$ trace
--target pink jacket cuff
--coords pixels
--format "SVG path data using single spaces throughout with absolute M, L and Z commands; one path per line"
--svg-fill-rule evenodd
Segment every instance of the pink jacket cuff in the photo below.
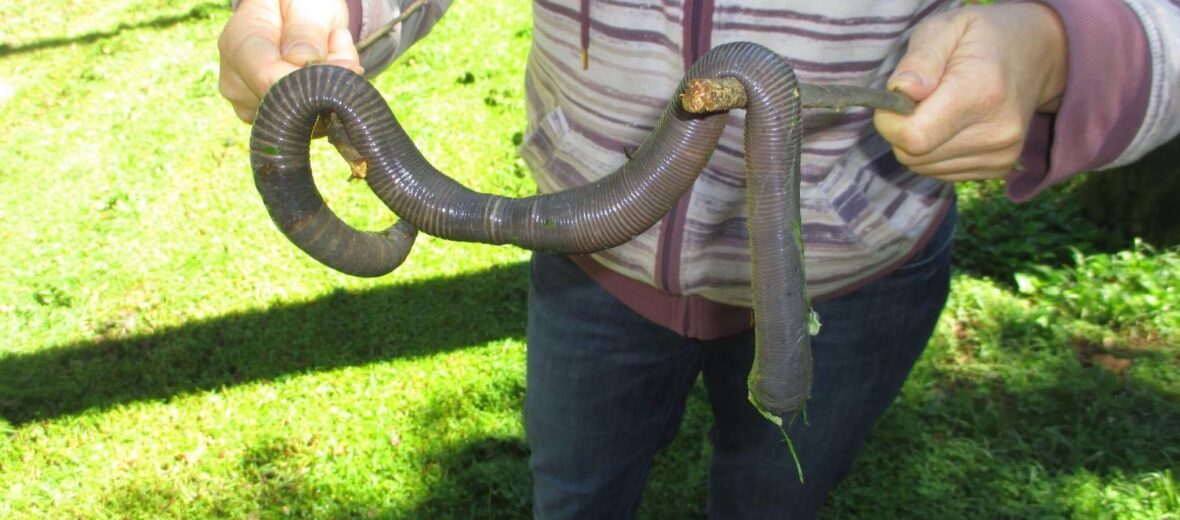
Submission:
M 1007 178 L 1007 194 L 1015 202 L 1027 201 L 1049 187 L 1081 172 L 1100 168 L 1115 161 L 1129 145 L 1142 124 L 1149 100 L 1151 68 L 1148 44 L 1141 24 L 1135 14 L 1122 1 L 1102 0 L 1036 0 L 1056 10 L 1065 26 L 1068 50 L 1068 73 L 1066 90 L 1057 114 L 1036 114 L 1031 124 L 1022 156 L 1024 171 L 1013 171 Z
M 355 44 L 361 40 L 361 34 L 363 11 L 363 0 L 346 0 L 347 7 L 349 12 L 349 29 Z

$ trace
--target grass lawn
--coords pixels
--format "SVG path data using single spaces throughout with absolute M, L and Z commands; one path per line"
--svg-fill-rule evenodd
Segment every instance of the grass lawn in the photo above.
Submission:
M 356 518 L 519 518 L 529 515 L 530 485 L 522 423 L 527 252 L 513 248 L 451 243 L 422 236 L 404 268 L 380 280 L 360 280 L 336 274 L 304 257 L 273 228 L 253 186 L 248 161 L 248 129 L 217 94 L 217 35 L 230 13 L 225 0 L 111 0 L 103 2 L 6 0 L 0 11 L 0 122 L 5 130 L 0 159 L 0 398 L 0 518 Z M 832 497 L 825 514 L 834 517 L 1180 517 L 1180 251 L 1155 249 L 1098 231 L 1074 211 L 1068 185 L 1019 208 L 1003 199 L 999 185 L 963 186 L 954 293 L 934 339 L 897 402 L 873 434 L 853 473 Z M 531 33 L 527 0 L 459 1 L 433 33 L 375 82 L 428 159 L 472 188 L 509 195 L 529 194 L 534 187 L 514 149 L 523 129 L 523 66 Z M 642 511 L 645 518 L 701 518 L 706 490 L 709 411 L 700 387 L 693 394 L 680 435 L 654 468 Z M 320 188 L 347 221 L 373 230 L 393 219 L 323 142 L 313 152 Z

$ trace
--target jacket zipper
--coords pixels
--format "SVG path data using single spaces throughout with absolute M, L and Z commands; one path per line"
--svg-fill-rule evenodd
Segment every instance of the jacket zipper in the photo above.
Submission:
M 688 34 L 689 40 L 687 47 L 689 53 L 686 57 L 687 61 L 685 65 L 686 70 L 703 54 L 705 50 L 701 48 L 700 35 L 702 28 L 706 4 L 705 0 L 686 0 L 685 12 L 688 19 L 685 21 L 689 28 Z
M 682 240 L 673 240 L 672 233 L 680 234 L 684 232 L 682 223 L 687 217 L 690 192 L 682 197 L 664 219 L 661 228 L 656 263 L 656 282 L 661 289 L 671 291 L 679 288 L 679 258 L 681 250 Z M 712 3 L 707 0 L 685 0 L 683 8 L 684 24 L 683 41 L 682 45 L 684 62 L 686 71 L 707 49 L 707 40 L 702 42 L 701 34 Z

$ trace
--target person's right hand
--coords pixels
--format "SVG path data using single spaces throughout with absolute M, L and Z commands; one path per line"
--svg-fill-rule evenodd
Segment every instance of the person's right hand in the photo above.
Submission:
M 293 71 L 310 63 L 328 63 L 348 68 L 358 73 L 363 73 L 349 27 L 348 10 L 344 0 L 242 0 L 223 30 L 218 43 L 220 55 L 220 76 L 219 87 L 221 95 L 231 102 L 238 117 L 249 124 L 253 122 L 256 110 L 263 96 L 276 81 Z

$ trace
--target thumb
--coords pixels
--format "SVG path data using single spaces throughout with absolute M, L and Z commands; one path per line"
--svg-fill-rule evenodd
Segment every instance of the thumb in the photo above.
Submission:
M 332 31 L 329 40 L 328 53 L 326 62 L 331 64 L 348 68 L 359 74 L 364 74 L 364 69 L 360 65 L 358 52 L 353 40 L 351 33 L 347 28 Z
M 941 15 L 926 20 L 918 25 L 910 38 L 907 51 L 898 64 L 887 84 L 887 90 L 900 91 L 916 101 L 922 101 L 931 95 L 936 89 L 942 78 L 950 58 L 965 30 L 964 17 Z
M 314 0 L 310 1 L 292 0 L 284 2 L 282 31 L 280 48 L 284 61 L 299 66 L 326 61 L 329 53 L 330 36 L 334 30 L 342 28 L 347 29 L 347 11 L 341 16 L 340 9 L 344 3 L 335 1 Z

